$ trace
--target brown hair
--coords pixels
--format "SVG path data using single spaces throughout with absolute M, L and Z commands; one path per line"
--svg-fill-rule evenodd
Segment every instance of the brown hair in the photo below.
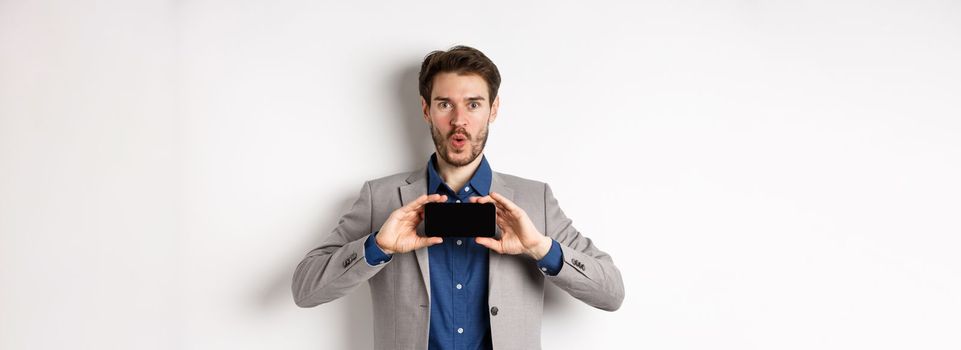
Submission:
M 421 96 L 429 105 L 431 97 L 433 78 L 440 73 L 452 72 L 459 75 L 476 74 L 483 78 L 488 85 L 490 104 L 494 103 L 501 80 L 499 72 L 495 64 L 479 50 L 466 46 L 459 45 L 451 48 L 447 51 L 433 51 L 424 58 L 419 75 L 419 88 Z

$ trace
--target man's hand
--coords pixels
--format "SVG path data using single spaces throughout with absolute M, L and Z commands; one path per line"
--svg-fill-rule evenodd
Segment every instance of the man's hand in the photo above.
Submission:
M 379 248 L 387 254 L 404 253 L 443 242 L 441 237 L 423 237 L 417 235 L 416 228 L 423 218 L 424 204 L 431 202 L 444 202 L 448 199 L 446 195 L 433 194 L 429 196 L 423 195 L 404 206 L 392 212 L 375 237 L 375 241 Z
M 511 255 L 524 254 L 536 260 L 543 258 L 549 251 L 553 241 L 537 230 L 527 215 L 525 211 L 509 200 L 498 193 L 491 192 L 487 197 L 472 197 L 470 201 L 474 203 L 494 203 L 496 210 L 496 224 L 501 228 L 502 236 L 499 240 L 485 237 L 476 237 L 475 242 L 498 253 Z

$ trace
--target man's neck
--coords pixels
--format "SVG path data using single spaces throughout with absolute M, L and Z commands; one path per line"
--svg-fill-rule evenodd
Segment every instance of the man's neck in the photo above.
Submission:
M 437 157 L 438 174 L 441 178 L 450 188 L 456 192 L 467 184 L 478 168 L 483 158 L 483 152 L 473 161 L 466 165 L 458 167 L 448 163 L 441 157 Z

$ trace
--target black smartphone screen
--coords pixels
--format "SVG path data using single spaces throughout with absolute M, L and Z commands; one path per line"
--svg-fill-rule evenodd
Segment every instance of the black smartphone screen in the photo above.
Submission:
M 425 204 L 425 232 L 426 236 L 451 237 L 495 237 L 496 216 L 494 203 L 444 203 L 433 202 Z

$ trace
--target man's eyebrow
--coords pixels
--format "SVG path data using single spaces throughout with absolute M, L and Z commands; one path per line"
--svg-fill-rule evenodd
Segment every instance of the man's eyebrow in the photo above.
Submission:
M 468 97 L 463 100 L 470 101 L 484 101 L 487 99 L 481 96 L 471 96 L 473 97 Z M 438 96 L 433 98 L 433 100 L 438 101 L 451 101 L 451 98 L 443 96 Z

